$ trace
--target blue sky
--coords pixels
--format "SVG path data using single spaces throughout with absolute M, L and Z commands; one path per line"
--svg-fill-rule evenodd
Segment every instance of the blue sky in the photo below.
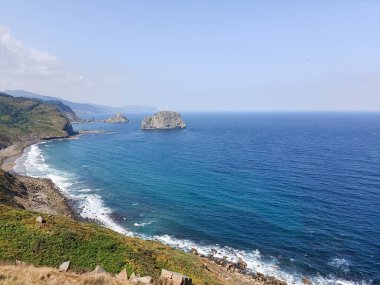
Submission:
M 81 102 L 89 102 L 113 105 L 144 104 L 156 106 L 161 109 L 206 111 L 331 110 L 380 110 L 380 1 L 322 1 L 140 1 L 47 1 L 0 0 L 0 90 L 11 89 L 22 89 Z

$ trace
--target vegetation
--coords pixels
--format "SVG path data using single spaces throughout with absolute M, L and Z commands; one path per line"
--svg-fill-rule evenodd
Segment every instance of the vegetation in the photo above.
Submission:
M 196 284 L 218 284 L 217 279 L 202 267 L 202 263 L 197 256 L 178 251 L 167 246 L 153 241 L 146 241 L 136 238 L 127 237 L 95 224 L 78 222 L 71 219 L 54 216 L 46 216 L 46 224 L 38 224 L 35 219 L 39 214 L 3 205 L 0 205 L 0 260 L 13 262 L 17 259 L 36 265 L 57 266 L 66 260 L 70 260 L 73 269 L 79 272 L 91 270 L 99 264 L 109 272 L 115 273 L 126 267 L 130 275 L 133 271 L 142 275 L 148 275 L 158 278 L 162 268 L 180 272 L 191 277 Z
M 121 280 L 108 274 L 78 274 L 70 272 L 66 273 L 60 272 L 56 269 L 49 267 L 36 267 L 28 265 L 24 265 L 14 266 L 5 264 L 0 266 L 0 285 L 26 285 L 24 284 L 32 285 L 74 285 L 72 284 L 81 285 L 134 285 L 134 283 Z M 23 274 L 19 274 L 21 270 Z
M 8 146 L 15 142 L 19 141 L 55 137 L 65 137 L 72 134 L 73 132 L 72 128 L 67 118 L 63 116 L 57 107 L 45 104 L 38 100 L 12 97 L 4 93 L 0 93 L 0 149 Z

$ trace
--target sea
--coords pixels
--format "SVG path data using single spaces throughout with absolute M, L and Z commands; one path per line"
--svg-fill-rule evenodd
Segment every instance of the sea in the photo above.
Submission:
M 107 227 L 124 234 L 159 241 L 185 251 L 195 248 L 203 255 L 215 250 L 217 255 L 235 262 L 239 257 L 247 262 L 249 270 L 275 276 L 293 284 L 302 284 L 302 277 L 306 276 L 315 284 L 380 284 L 380 113 L 264 113 L 183 113 L 182 117 L 187 125 L 187 129 L 147 131 L 139 129 L 144 114 L 126 114 L 130 120 L 129 124 L 86 123 L 73 125 L 75 130 L 104 130 L 105 133 L 85 133 L 74 139 L 48 141 L 30 146 L 16 162 L 15 171 L 22 174 L 51 178 L 72 201 L 82 217 L 95 220 Z

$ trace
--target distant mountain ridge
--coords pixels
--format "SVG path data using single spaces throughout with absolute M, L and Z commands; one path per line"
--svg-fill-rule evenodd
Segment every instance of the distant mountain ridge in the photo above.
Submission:
M 103 105 L 87 103 L 78 103 L 70 101 L 55 97 L 42 95 L 35 93 L 22 90 L 6 90 L 2 92 L 17 97 L 35 98 L 47 101 L 59 101 L 68 106 L 76 113 L 79 117 L 86 118 L 93 116 L 104 114 L 111 114 L 119 112 L 124 113 L 141 113 L 156 112 L 157 110 L 155 107 L 142 105 L 131 105 L 120 107 L 115 107 Z

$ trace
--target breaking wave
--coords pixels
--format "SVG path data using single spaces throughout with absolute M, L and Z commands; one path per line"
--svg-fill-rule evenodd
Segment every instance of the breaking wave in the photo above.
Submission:
M 97 221 L 106 227 L 123 234 L 161 242 L 174 248 L 189 252 L 194 248 L 201 254 L 206 256 L 212 254 L 216 257 L 220 258 L 225 257 L 231 262 L 235 262 L 240 258 L 244 260 L 247 264 L 247 268 L 253 272 L 259 272 L 285 281 L 289 284 L 303 285 L 301 273 L 290 273 L 283 270 L 278 266 L 279 262 L 274 258 L 270 259 L 263 257 L 259 250 L 239 250 L 227 246 L 211 245 L 202 245 L 190 240 L 179 239 L 169 235 L 160 235 L 150 236 L 143 234 L 135 233 L 127 229 L 116 222 L 111 218 L 112 209 L 106 206 L 101 196 L 96 191 L 96 189 L 91 189 L 79 182 L 80 179 L 73 173 L 64 172 L 47 165 L 40 146 L 45 143 L 39 143 L 31 146 L 25 149 L 24 154 L 16 160 L 14 170 L 18 173 L 34 177 L 49 178 L 53 181 L 68 198 L 75 201 L 78 212 L 84 218 Z M 318 276 L 313 276 L 309 277 L 313 284 L 320 285 L 365 285 L 370 283 L 364 281 L 360 282 L 356 282 L 339 279 L 331 275 L 326 277 Z M 333 258 L 327 264 L 345 272 L 349 272 L 349 264 L 345 259 L 339 258 Z M 143 227 L 152 224 L 154 221 L 142 223 L 134 223 L 134 227 Z M 133 206 L 139 205 L 136 201 Z M 86 164 L 81 167 L 87 167 Z

